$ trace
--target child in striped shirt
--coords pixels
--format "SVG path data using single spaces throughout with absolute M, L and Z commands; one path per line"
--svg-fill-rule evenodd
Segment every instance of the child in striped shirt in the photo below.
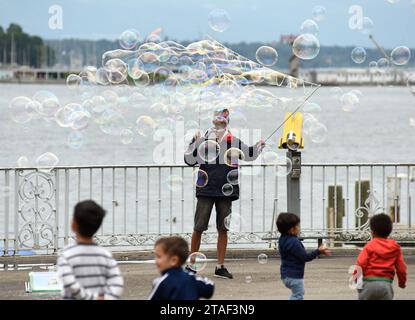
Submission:
M 87 299 L 91 300 L 116 299 L 120 299 L 123 292 L 123 279 L 116 262 L 113 258 L 110 252 L 93 242 L 93 237 L 101 225 L 106 211 L 92 200 L 86 200 L 78 203 L 75 207 L 72 222 L 72 229 L 76 236 L 76 243 L 67 246 L 60 252 L 57 263 L 58 267 L 58 276 L 63 286 L 62 291 L 62 297 L 65 299 Z

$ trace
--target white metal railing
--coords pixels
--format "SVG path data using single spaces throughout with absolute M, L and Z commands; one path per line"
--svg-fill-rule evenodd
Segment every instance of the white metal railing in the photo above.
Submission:
M 93 199 L 102 205 L 108 212 L 101 228 L 97 234 L 97 241 L 103 245 L 112 247 L 147 248 L 152 246 L 158 237 L 171 234 L 180 234 L 189 239 L 193 226 L 193 218 L 196 202 L 192 174 L 193 168 L 182 165 L 163 166 L 144 165 L 136 166 L 60 166 L 47 173 L 34 168 L 0 168 L 0 254 L 7 255 L 19 254 L 23 250 L 28 249 L 51 254 L 72 240 L 70 221 L 74 205 L 80 200 Z M 367 241 L 368 231 L 365 215 L 383 211 L 388 212 L 394 218 L 395 237 L 403 241 L 414 241 L 415 230 L 412 222 L 414 218 L 411 209 L 413 186 L 412 172 L 415 165 L 411 163 L 403 164 L 351 164 L 338 163 L 334 164 L 302 164 L 301 181 L 301 225 L 304 236 L 327 236 L 341 242 L 356 240 Z M 257 164 L 241 166 L 240 183 L 240 200 L 233 203 L 232 219 L 230 231 L 230 245 L 241 246 L 265 245 L 263 238 L 275 235 L 275 218 L 278 213 L 286 210 L 286 177 L 277 175 L 273 166 Z M 209 229 L 203 237 L 203 243 L 207 246 L 216 242 L 215 215 L 213 211 Z M 167 178 L 172 175 L 178 176 L 174 185 L 168 185 Z M 370 193 L 365 194 L 361 188 L 368 188 Z M 337 203 L 344 200 L 344 208 Z M 333 191 L 329 196 L 329 185 Z M 339 196 L 337 192 L 342 192 L 342 200 Z M 338 209 L 344 212 L 340 216 Z

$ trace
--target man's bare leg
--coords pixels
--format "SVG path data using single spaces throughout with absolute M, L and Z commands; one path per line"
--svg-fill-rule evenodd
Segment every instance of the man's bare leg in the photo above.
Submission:
M 191 253 L 199 251 L 201 242 L 202 232 L 196 231 L 194 230 L 192 235 L 191 244 Z
M 224 263 L 225 256 L 227 247 L 228 240 L 227 231 L 218 231 L 217 253 L 218 265 L 223 265 Z

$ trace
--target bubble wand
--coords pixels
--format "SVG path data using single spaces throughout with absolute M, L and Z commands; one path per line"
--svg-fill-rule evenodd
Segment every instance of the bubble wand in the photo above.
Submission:
M 321 86 L 322 85 L 317 85 L 317 86 L 304 100 L 286 119 L 264 140 L 264 143 L 270 139 L 285 123 L 295 115 L 314 94 Z

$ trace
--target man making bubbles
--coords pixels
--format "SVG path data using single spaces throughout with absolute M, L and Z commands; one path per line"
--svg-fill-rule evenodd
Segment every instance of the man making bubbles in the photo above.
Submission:
M 196 191 L 197 203 L 194 221 L 194 230 L 192 235 L 191 248 L 191 252 L 197 252 L 200 248 L 202 233 L 208 229 L 208 225 L 213 205 L 215 205 L 216 213 L 216 226 L 218 231 L 217 252 L 217 265 L 215 271 L 215 277 L 229 279 L 233 278 L 232 274 L 225 268 L 224 262 L 228 239 L 227 233 L 229 228 L 229 223 L 224 222 L 229 220 L 232 209 L 232 201 L 239 199 L 238 166 L 238 160 L 253 161 L 258 157 L 265 145 L 263 140 L 258 141 L 254 146 L 249 147 L 229 131 L 229 109 L 219 109 L 214 112 L 214 116 L 212 122 L 214 126 L 207 130 L 203 136 L 197 133 L 189 145 L 184 158 L 187 165 L 192 166 L 199 165 L 198 178 L 204 180 L 204 183 L 196 183 Z M 207 177 L 200 177 L 201 173 Z

